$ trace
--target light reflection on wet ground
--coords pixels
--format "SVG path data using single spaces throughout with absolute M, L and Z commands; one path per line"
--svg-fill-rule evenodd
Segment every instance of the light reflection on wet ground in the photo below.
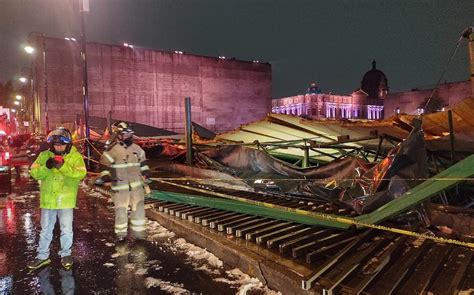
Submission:
M 78 208 L 74 212 L 74 242 L 73 255 L 76 263 L 70 272 L 61 268 L 57 253 L 59 249 L 59 230 L 57 225 L 51 249 L 52 266 L 30 273 L 25 266 L 35 258 L 40 228 L 40 215 L 37 186 L 35 182 L 26 176 L 14 183 L 12 194 L 0 194 L 1 201 L 6 201 L 6 208 L 0 208 L 0 278 L 13 277 L 12 294 L 36 294 L 41 292 L 71 294 L 168 294 L 173 291 L 183 290 L 188 294 L 235 294 L 236 290 L 224 283 L 214 281 L 215 276 L 203 271 L 196 270 L 190 263 L 186 262 L 187 256 L 183 253 L 178 253 L 163 244 L 147 242 L 139 244 L 133 241 L 124 246 L 115 246 L 113 228 L 113 211 L 106 199 L 88 196 L 85 192 L 80 192 L 78 199 Z M 160 288 L 158 282 L 168 282 L 168 286 Z M 226 273 L 224 268 L 221 272 Z M 147 288 L 145 284 L 152 287 Z

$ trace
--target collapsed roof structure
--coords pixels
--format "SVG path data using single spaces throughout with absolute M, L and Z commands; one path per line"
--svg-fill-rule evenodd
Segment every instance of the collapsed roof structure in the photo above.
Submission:
M 382 121 L 351 121 L 309 120 L 290 115 L 270 114 L 262 120 L 241 126 L 238 130 L 221 134 L 212 139 L 197 140 L 195 166 L 218 171 L 237 177 L 255 189 L 262 189 L 280 194 L 312 196 L 317 199 L 338 204 L 342 207 L 349 207 L 360 216 L 377 210 L 392 202 L 404 205 L 385 217 L 359 217 L 376 223 L 391 217 L 435 196 L 444 204 L 452 202 L 459 205 L 459 199 L 463 200 L 465 206 L 473 206 L 469 196 L 461 198 L 450 198 L 445 192 L 448 188 L 469 178 L 474 171 L 469 168 L 471 157 L 448 170 L 442 171 L 474 151 L 472 128 L 474 120 L 468 113 L 474 111 L 474 97 L 462 101 L 448 111 L 429 114 L 419 118 L 408 115 L 395 116 Z M 440 180 L 440 177 L 455 177 L 454 181 Z M 455 135 L 455 146 L 453 140 L 451 134 Z M 402 201 L 397 198 L 410 200 Z M 452 119 L 450 128 L 450 115 Z
M 148 156 L 153 162 L 156 157 L 169 156 L 174 159 L 173 163 L 157 160 L 150 165 L 157 172 L 165 169 L 182 172 L 183 177 L 155 177 L 152 185 L 154 189 L 147 202 L 153 208 L 151 214 L 161 222 L 177 224 L 181 218 L 207 228 L 203 233 L 210 236 L 202 246 L 217 250 L 221 248 L 220 242 L 210 246 L 209 240 L 219 239 L 215 232 L 225 232 L 228 241 L 230 235 L 279 251 L 282 260 L 291 255 L 291 273 L 301 273 L 301 286 L 306 290 L 322 286 L 324 290 L 348 290 L 350 294 L 365 290 L 378 294 L 377 290 L 443 290 L 447 287 L 436 278 L 444 277 L 454 282 L 449 290 L 469 289 L 472 285 L 468 271 L 473 268 L 474 226 L 471 179 L 474 174 L 474 161 L 470 113 L 474 107 L 474 99 L 467 99 L 448 111 L 417 117 L 400 115 L 380 122 L 309 120 L 291 116 L 272 114 L 260 121 L 245 125 L 235 131 L 217 135 L 213 138 L 206 131 L 194 129 L 194 161 L 192 166 L 176 163 L 186 152 L 178 138 L 149 138 L 157 146 L 148 148 Z M 264 280 L 283 290 L 279 279 L 263 275 Z M 221 258 L 230 264 L 233 258 L 230 250 Z M 187 225 L 182 229 L 191 240 L 200 230 L 190 234 Z M 462 265 L 449 274 L 444 265 Z M 419 263 L 424 264 L 422 270 L 412 269 Z M 141 137 L 140 144 L 146 146 L 147 138 Z M 255 253 L 264 254 L 259 247 Z M 173 216 L 163 216 L 159 211 Z

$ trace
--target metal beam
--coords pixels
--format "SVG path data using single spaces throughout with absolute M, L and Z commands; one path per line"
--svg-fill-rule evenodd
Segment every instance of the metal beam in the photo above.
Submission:
M 222 198 L 210 197 L 172 192 L 154 191 L 149 196 L 150 198 L 165 201 L 193 205 L 230 211 L 275 219 L 295 222 L 303 224 L 314 225 L 320 225 L 333 228 L 344 229 L 349 228 L 350 224 L 346 224 L 336 221 L 319 219 L 276 208 L 271 208 Z
M 330 157 L 334 159 L 338 159 L 338 157 L 328 153 L 323 152 L 319 150 L 313 148 L 309 148 L 313 151 L 317 153 L 319 153 L 325 156 L 326 156 Z
M 379 156 L 381 151 L 382 145 L 384 138 L 384 136 L 380 136 L 379 141 L 378 147 L 376 153 L 374 160 L 374 162 L 376 162 Z
M 336 141 L 325 143 L 317 144 L 316 142 L 316 146 L 319 148 L 320 147 L 331 147 L 331 146 L 343 143 L 351 143 L 364 141 L 376 139 L 379 137 L 376 135 L 371 135 L 373 136 L 368 136 L 357 138 L 345 140 Z
M 401 213 L 430 198 L 466 180 L 474 175 L 474 155 L 472 155 L 467 158 L 459 162 L 410 190 L 404 194 L 372 212 L 355 218 L 357 220 L 365 223 L 376 224 Z
M 308 147 L 305 140 L 305 142 L 303 148 L 304 152 L 304 156 L 302 160 L 301 166 L 302 168 L 306 168 L 310 167 L 310 163 L 309 158 L 310 158 L 309 153 L 309 145 Z
M 186 120 L 185 124 L 186 138 L 186 162 L 188 165 L 192 165 L 193 160 L 192 137 L 192 132 L 193 132 L 192 128 L 191 107 L 191 98 L 186 96 L 185 101 L 185 108 Z

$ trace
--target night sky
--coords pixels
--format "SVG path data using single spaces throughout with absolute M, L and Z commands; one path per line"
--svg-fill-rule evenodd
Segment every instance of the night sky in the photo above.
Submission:
M 243 60 L 258 60 L 272 63 L 273 72 L 273 98 L 302 94 L 311 81 L 315 81 L 326 92 L 347 94 L 359 87 L 362 75 L 371 68 L 371 61 L 376 58 L 378 67 L 387 75 L 391 92 L 430 87 L 436 83 L 463 29 L 474 24 L 474 0 L 353 0 L 204 0 L 90 0 L 90 12 L 87 16 L 86 32 L 88 41 L 120 44 L 127 42 L 136 46 L 168 51 L 181 50 L 190 53 L 209 56 L 223 55 Z M 0 82 L 17 77 L 24 67 L 28 67 L 30 59 L 21 49 L 31 31 L 42 32 L 51 37 L 80 36 L 79 17 L 79 0 L 0 0 Z M 463 42 L 445 77 L 446 81 L 460 81 L 468 79 L 467 44 Z

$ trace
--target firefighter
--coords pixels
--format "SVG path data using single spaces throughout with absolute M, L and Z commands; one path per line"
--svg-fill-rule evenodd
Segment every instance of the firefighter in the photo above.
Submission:
M 145 152 L 137 145 L 133 143 L 133 128 L 128 122 L 120 121 L 113 124 L 112 129 L 116 137 L 116 139 L 101 156 L 100 162 L 106 168 L 100 174 L 99 182 L 111 187 L 113 194 L 112 198 L 114 202 L 115 212 L 115 230 L 117 242 L 123 242 L 127 236 L 128 222 L 127 210 L 129 206 L 131 208 L 130 221 L 130 232 L 133 239 L 142 240 L 145 238 L 145 222 L 146 224 L 144 205 L 145 187 L 146 185 L 144 181 L 150 176 L 150 170 L 146 163 Z
M 48 135 L 47 139 L 51 149 L 41 152 L 31 167 L 31 176 L 40 182 L 41 233 L 40 234 L 39 244 L 35 261 L 27 267 L 33 270 L 45 266 L 51 263 L 49 256 L 49 249 L 53 236 L 53 231 L 58 218 L 61 232 L 60 239 L 61 248 L 59 252 L 62 264 L 65 269 L 71 269 L 73 262 L 71 251 L 73 240 L 73 210 L 76 206 L 77 192 L 80 181 L 86 176 L 87 172 L 85 164 L 81 154 L 76 149 L 72 144 L 71 135 L 67 129 L 61 127 L 51 131 Z

